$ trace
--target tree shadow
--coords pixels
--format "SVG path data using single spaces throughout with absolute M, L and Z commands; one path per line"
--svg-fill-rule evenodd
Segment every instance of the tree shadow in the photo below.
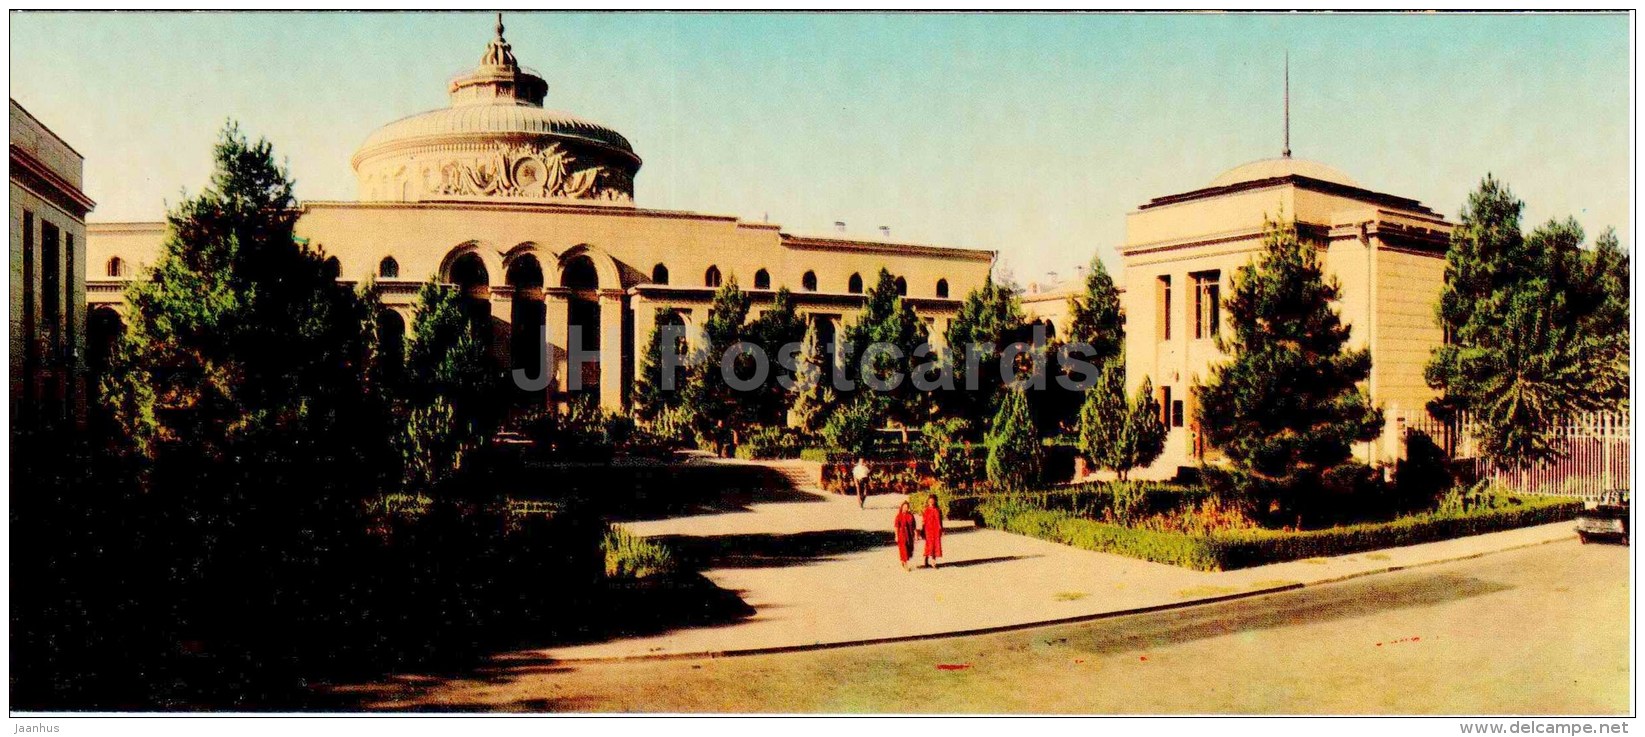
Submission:
M 1110 655 L 1170 646 L 1242 632 L 1371 616 L 1393 610 L 1429 606 L 1506 591 L 1513 585 L 1450 573 L 1403 579 L 1348 582 L 1209 605 L 1134 615 L 1053 629 L 1030 636 L 1046 645 L 1063 645 L 1081 652 Z
M 564 464 L 535 466 L 511 485 L 515 499 L 576 499 L 587 502 L 607 518 L 616 521 L 643 521 L 748 511 L 756 504 L 787 503 L 825 503 L 824 497 L 798 489 L 791 478 L 778 469 L 756 464 L 700 462 L 618 465 L 590 464 Z

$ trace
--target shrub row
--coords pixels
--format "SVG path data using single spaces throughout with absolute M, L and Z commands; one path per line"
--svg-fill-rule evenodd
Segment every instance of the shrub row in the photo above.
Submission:
M 1063 509 L 1049 509 L 1031 497 L 1013 495 L 988 498 L 978 505 L 977 515 L 986 526 L 1080 548 L 1203 570 L 1226 570 L 1306 558 L 1341 555 L 1382 548 L 1404 546 L 1572 519 L 1581 507 L 1580 502 L 1568 498 L 1546 497 L 1507 500 L 1508 506 L 1418 514 L 1390 521 L 1295 532 L 1265 529 L 1232 531 L 1207 535 L 1191 535 L 1138 529 L 1086 519 Z
M 789 459 L 802 457 L 804 447 L 809 438 L 799 430 L 781 427 L 761 427 L 751 432 L 744 442 L 735 448 L 734 454 L 736 458 L 748 460 L 761 459 Z

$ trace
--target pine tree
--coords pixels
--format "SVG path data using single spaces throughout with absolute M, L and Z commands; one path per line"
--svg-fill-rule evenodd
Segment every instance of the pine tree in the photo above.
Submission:
M 922 424 L 928 413 L 925 393 L 916 390 L 911 379 L 918 362 L 914 354 L 928 339 L 926 325 L 916 315 L 911 304 L 898 293 L 895 278 L 882 267 L 875 285 L 866 295 L 865 303 L 856 320 L 847 328 L 846 339 L 854 354 L 845 364 L 846 374 L 854 383 L 856 397 L 869 401 L 882 416 L 905 427 Z M 900 357 L 880 350 L 868 356 L 870 346 L 877 344 L 895 347 Z M 896 384 L 890 391 L 881 392 L 871 387 L 870 379 L 882 386 Z
M 1350 460 L 1353 442 L 1372 439 L 1382 431 L 1383 416 L 1358 385 L 1369 377 L 1371 361 L 1368 351 L 1346 349 L 1351 331 L 1336 312 L 1337 284 L 1323 274 L 1317 245 L 1300 240 L 1294 225 L 1269 222 L 1260 259 L 1239 269 L 1225 304 L 1231 329 L 1218 336 L 1218 345 L 1231 359 L 1212 368 L 1208 382 L 1199 388 L 1200 401 L 1196 415 L 1207 442 L 1224 451 L 1237 466 L 1261 478 L 1284 481 L 1291 489 L 1307 488 L 1294 482 L 1317 479 L 1325 470 Z
M 1102 371 L 1097 382 L 1085 392 L 1085 398 L 1080 410 L 1080 448 L 1085 457 L 1097 467 L 1114 470 L 1124 476 L 1123 465 L 1127 454 L 1124 448 L 1131 411 L 1125 398 L 1123 365 L 1120 361 L 1112 360 L 1102 363 Z
M 766 352 L 769 372 L 765 382 L 750 399 L 754 404 L 755 421 L 760 425 L 774 427 L 786 424 L 786 416 L 797 395 L 783 388 L 778 377 L 786 375 L 791 381 L 795 378 L 779 365 L 779 353 L 786 346 L 803 343 L 807 335 L 806 320 L 797 314 L 790 291 L 785 287 L 776 292 L 771 306 L 747 326 L 745 340 Z M 796 356 L 794 375 L 799 372 L 799 360 Z
M 1005 391 L 988 430 L 986 440 L 988 450 L 985 467 L 989 481 L 1003 491 L 1026 491 L 1039 481 L 1041 473 L 1042 451 L 1025 392 L 1022 388 Z
M 753 420 L 752 405 L 723 379 L 723 357 L 743 338 L 750 304 L 750 297 L 741 290 L 733 275 L 716 292 L 703 326 L 702 344 L 693 354 L 681 410 L 689 420 L 699 442 L 723 454 L 729 453 L 745 427 Z M 734 362 L 739 376 L 750 375 L 749 363 L 743 355 Z
M 1126 454 L 1116 459 L 1115 470 L 1120 472 L 1121 478 L 1127 478 L 1131 469 L 1149 466 L 1162 454 L 1167 433 L 1162 408 L 1157 399 L 1150 379 L 1145 378 L 1131 405 L 1130 413 L 1120 445 Z
M 134 280 L 128 290 L 128 327 L 116 349 L 115 367 L 106 375 L 104 395 L 111 417 L 140 454 L 154 461 L 177 455 L 202 480 L 219 467 L 237 488 L 279 494 L 357 494 L 371 490 L 388 455 L 382 417 L 368 391 L 366 327 L 371 317 L 354 291 L 336 282 L 337 262 L 293 237 L 297 213 L 290 179 L 266 141 L 251 142 L 230 122 L 214 146 L 214 170 L 207 188 L 168 213 L 166 242 L 146 278 Z
M 1163 449 L 1166 432 L 1161 416 L 1161 408 L 1153 393 L 1151 381 L 1145 378 L 1133 402 L 1127 402 L 1124 391 L 1125 379 L 1122 356 L 1106 363 L 1097 383 L 1086 392 L 1086 399 L 1081 409 L 1080 446 L 1086 457 L 1099 467 L 1115 471 L 1121 480 L 1127 479 L 1131 469 L 1147 466 L 1157 459 Z
M 406 421 L 402 427 L 402 458 L 407 442 L 427 448 L 472 448 L 493 436 L 501 422 L 504 409 L 500 371 L 464 310 L 462 296 L 452 287 L 428 282 L 420 288 L 407 352 Z M 406 439 L 405 432 L 437 432 L 449 437 Z M 442 465 L 455 469 L 462 459 L 454 458 Z M 439 426 L 440 421 L 450 422 L 449 426 Z M 422 462 L 410 462 L 408 468 Z
M 1574 220 L 1551 221 L 1526 236 L 1520 231 L 1523 203 L 1495 178 L 1487 176 L 1465 206 L 1447 252 L 1446 284 L 1438 309 L 1439 320 L 1451 339 L 1434 353 L 1425 373 L 1429 384 L 1443 394 L 1429 406 L 1439 416 L 1466 411 L 1478 427 L 1480 451 L 1503 464 L 1527 465 L 1554 457 L 1559 452 L 1551 430 L 1568 414 L 1621 407 L 1627 396 L 1628 339 L 1626 283 L 1627 261 L 1610 233 L 1588 252 L 1582 249 L 1584 234 Z
M 949 416 L 967 419 L 974 426 L 981 426 L 993 413 L 1004 383 L 999 367 L 1000 356 L 1007 345 L 1032 339 L 1031 326 L 1023 311 L 1019 293 L 1008 285 L 996 282 L 991 275 L 982 286 L 969 293 L 947 329 L 944 359 L 954 379 L 956 390 L 943 393 L 941 399 Z
M 1069 297 L 1069 330 L 1065 340 L 1070 343 L 1083 343 L 1092 347 L 1092 352 L 1088 360 L 1099 367 L 1120 355 L 1124 341 L 1124 320 L 1120 305 L 1119 292 L 1100 257 L 1093 257 L 1087 278 L 1084 294 Z
M 828 366 L 829 357 L 821 338 L 821 333 L 817 325 L 812 325 L 806 334 L 797 362 L 791 414 L 794 422 L 807 432 L 816 432 L 821 430 L 839 401 L 829 379 Z
M 681 406 L 685 387 L 688 352 L 684 346 L 684 326 L 676 323 L 675 313 L 670 308 L 656 308 L 654 326 L 646 341 L 636 382 L 634 397 L 634 410 L 638 418 L 648 422 L 655 421 Z M 662 351 L 665 339 L 675 341 L 673 348 L 678 359 L 671 380 L 664 382 Z

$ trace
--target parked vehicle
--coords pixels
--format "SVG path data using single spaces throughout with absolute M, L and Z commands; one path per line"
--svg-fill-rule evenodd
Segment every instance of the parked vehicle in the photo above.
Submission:
M 1613 490 L 1603 494 L 1596 500 L 1587 502 L 1584 506 L 1584 510 L 1577 515 L 1576 528 L 1580 539 L 1585 544 L 1598 539 L 1612 539 L 1628 545 L 1630 530 L 1630 503 L 1628 490 Z

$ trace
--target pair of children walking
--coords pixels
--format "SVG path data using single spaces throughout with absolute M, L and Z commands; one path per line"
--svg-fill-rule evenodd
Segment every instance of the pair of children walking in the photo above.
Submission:
M 935 495 L 928 497 L 926 506 L 922 513 L 918 534 L 924 539 L 923 566 L 936 568 L 942 553 L 941 537 L 943 524 L 942 514 Z M 916 519 L 908 501 L 903 501 L 894 519 L 894 532 L 900 560 L 905 570 L 910 570 L 909 563 L 914 553 L 914 541 L 916 533 Z

